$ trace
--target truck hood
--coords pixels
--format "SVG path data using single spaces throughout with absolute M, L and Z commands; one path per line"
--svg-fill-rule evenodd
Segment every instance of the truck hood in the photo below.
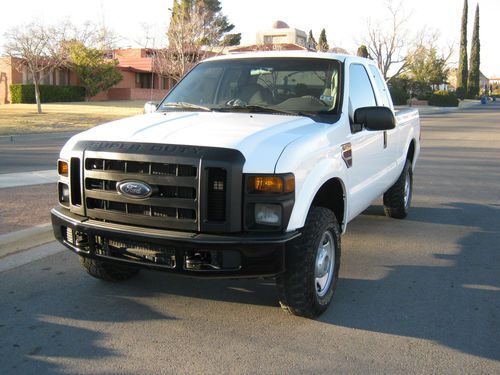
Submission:
M 136 116 L 107 123 L 76 135 L 68 141 L 61 153 L 62 158 L 70 152 L 76 142 L 81 141 L 92 141 L 96 140 L 105 141 L 151 143 L 219 147 L 239 150 L 244 156 L 246 160 L 244 168 L 244 173 L 274 173 L 275 164 L 284 148 L 289 144 L 312 130 L 311 127 L 322 127 L 308 117 L 268 114 L 241 113 L 187 112 L 165 112 Z

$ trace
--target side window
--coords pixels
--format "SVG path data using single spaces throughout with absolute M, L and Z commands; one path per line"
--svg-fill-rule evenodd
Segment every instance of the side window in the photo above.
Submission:
M 349 69 L 350 74 L 349 85 L 349 99 L 353 114 L 356 109 L 363 107 L 376 106 L 376 101 L 372 86 L 368 75 L 366 70 L 363 65 L 357 64 L 352 64 Z
M 381 101 L 379 104 L 381 106 L 390 107 L 391 102 L 387 91 L 387 87 L 384 82 L 382 78 L 380 73 L 376 67 L 370 64 L 369 68 L 375 80 L 377 86 Z

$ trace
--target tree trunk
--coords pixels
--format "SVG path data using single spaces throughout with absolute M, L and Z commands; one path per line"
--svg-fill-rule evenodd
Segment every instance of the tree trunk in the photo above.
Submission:
M 41 114 L 42 112 L 40 97 L 39 84 L 37 80 L 35 79 L 34 78 L 35 93 L 35 97 L 37 106 L 37 110 L 38 114 Z

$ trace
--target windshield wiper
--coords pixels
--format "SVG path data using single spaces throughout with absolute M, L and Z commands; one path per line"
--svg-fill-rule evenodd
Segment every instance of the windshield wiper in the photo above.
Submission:
M 214 111 L 223 112 L 242 111 L 246 111 L 254 113 L 258 112 L 267 113 L 278 113 L 297 116 L 305 116 L 309 115 L 301 112 L 297 112 L 282 110 L 271 107 L 256 105 L 245 105 L 241 106 L 217 107 L 211 109 Z
M 194 109 L 206 111 L 211 111 L 211 108 L 187 102 L 170 102 L 162 105 L 162 108 L 168 108 L 189 109 Z

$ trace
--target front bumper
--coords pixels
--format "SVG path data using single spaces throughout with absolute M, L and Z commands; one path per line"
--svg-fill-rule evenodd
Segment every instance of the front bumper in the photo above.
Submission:
M 98 221 L 70 213 L 66 208 L 58 207 L 50 211 L 55 236 L 61 243 L 81 256 L 136 266 L 138 267 L 177 273 L 197 277 L 211 277 L 224 278 L 274 276 L 285 271 L 285 244 L 301 235 L 298 231 L 277 234 L 219 235 L 191 233 L 139 227 Z

